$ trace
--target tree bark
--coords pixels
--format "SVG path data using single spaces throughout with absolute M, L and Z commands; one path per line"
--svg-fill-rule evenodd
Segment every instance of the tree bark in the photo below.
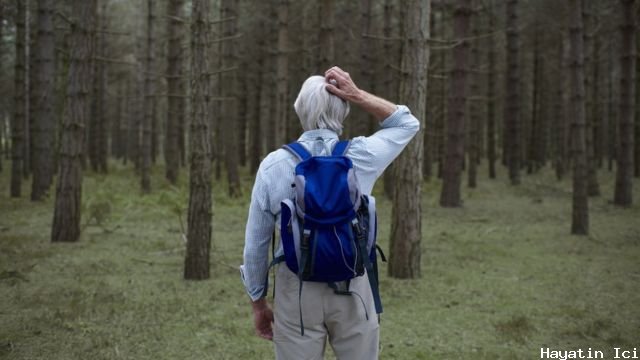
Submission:
M 32 70 L 35 66 L 34 62 L 34 58 L 31 53 L 33 46 L 34 21 L 32 21 L 32 2 L 29 0 L 24 0 L 25 4 L 25 36 L 24 40 L 25 58 L 25 66 L 24 70 L 25 84 L 25 105 L 24 110 L 25 114 L 24 118 L 25 122 L 23 126 L 23 164 L 22 168 L 23 174 L 23 179 L 26 180 L 31 176 L 32 170 L 32 165 L 31 158 L 33 142 L 31 138 L 31 134 L 34 122 L 32 107 L 34 100 L 32 90 L 34 79 L 32 75 Z
M 278 24 L 277 54 L 276 63 L 276 103 L 275 105 L 276 115 L 273 121 L 273 135 L 275 144 L 284 144 L 286 135 L 286 125 L 288 121 L 289 110 L 291 106 L 288 95 L 288 61 L 289 45 L 288 20 L 289 0 L 278 0 L 277 10 Z
M 36 57 L 36 67 L 33 72 L 36 78 L 36 86 L 32 91 L 36 94 L 34 107 L 35 115 L 35 130 L 32 135 L 33 147 L 32 158 L 33 174 L 31 194 L 31 200 L 40 201 L 48 192 L 53 180 L 54 148 L 56 129 L 56 120 L 53 109 L 55 85 L 55 47 L 54 22 L 55 2 L 51 0 L 40 0 L 38 4 L 38 31 L 33 55 Z
M 253 115 L 250 119 L 249 140 L 249 156 L 251 173 L 256 173 L 258 169 L 263 151 L 263 144 L 265 140 L 263 134 L 263 130 L 262 123 L 266 122 L 264 118 L 265 114 L 263 103 L 263 94 L 266 95 L 265 76 L 266 71 L 265 66 L 265 34 L 258 32 L 256 42 L 257 44 L 255 60 L 251 63 L 254 68 L 255 80 L 255 84 L 253 91 L 255 95 L 254 104 Z M 259 29 L 264 29 L 264 21 L 260 21 Z
M 634 131 L 635 135 L 634 140 L 635 153 L 634 156 L 634 175 L 636 178 L 640 178 L 640 90 L 636 87 L 635 91 L 636 95 L 635 106 L 635 126 Z M 640 77 L 640 61 L 636 60 L 636 82 Z M 640 36 L 636 34 L 636 52 L 640 51 Z M 636 19 L 640 16 L 640 6 L 637 6 L 637 10 L 638 8 Z M 636 24 L 636 33 L 637 29 L 638 24 Z
M 449 89 L 448 104 L 447 139 L 445 161 L 443 169 L 443 184 L 440 199 L 440 205 L 444 207 L 462 207 L 461 187 L 463 164 L 465 153 L 464 149 L 465 111 L 467 97 L 466 90 L 467 75 L 468 41 L 464 41 L 453 49 L 453 64 L 451 85 Z M 469 20 L 471 8 L 470 0 L 457 0 L 454 12 L 454 39 L 466 39 L 469 35 Z
M 105 32 L 107 31 L 106 24 L 106 0 L 101 0 L 102 2 L 100 6 L 101 10 L 98 14 L 96 20 L 95 29 L 100 31 L 94 31 L 95 55 L 92 60 L 93 82 L 93 91 L 91 101 L 91 115 L 88 122 L 88 142 L 89 160 L 92 170 L 98 172 L 107 173 L 107 155 L 108 151 L 107 147 L 108 141 L 107 135 L 106 98 L 106 63 L 99 58 L 105 58 L 107 53 L 106 46 Z
M 11 197 L 20 197 L 24 163 L 24 150 L 25 146 L 24 137 L 26 120 L 26 87 L 25 70 L 26 64 L 25 41 L 26 2 L 23 0 L 16 0 L 15 24 L 16 28 L 15 43 L 15 61 L 14 84 L 14 114 L 11 133 L 12 141 L 12 167 L 10 191 Z
M 572 120 L 571 143 L 573 167 L 573 199 L 571 233 L 577 235 L 588 235 L 589 227 L 587 183 L 587 160 L 585 136 L 585 126 L 586 122 L 585 101 L 584 62 L 584 46 L 582 12 L 582 0 L 570 0 L 570 20 L 569 31 L 571 47 L 571 98 Z
M 383 81 L 383 93 L 385 98 L 394 99 L 397 95 L 398 85 L 394 73 L 399 64 L 397 54 L 401 54 L 401 49 L 393 42 L 389 41 L 385 41 L 383 48 L 384 52 L 385 69 L 382 75 Z M 385 0 L 383 18 L 383 37 L 390 38 L 396 33 L 392 21 L 396 12 L 395 0 Z M 389 198 L 393 198 L 393 163 L 384 171 L 383 178 L 384 193 Z M 399 28 L 402 28 L 404 19 L 402 17 L 398 17 Z M 396 31 L 399 33 L 402 31 Z
M 3 157 L 5 156 L 7 139 L 5 139 L 6 133 L 5 128 L 4 111 L 0 111 L 0 174 L 3 170 Z M 4 34 L 3 30 L 4 18 L 5 14 L 4 3 L 0 1 L 0 39 L 3 39 L 3 34 Z M 3 58 L 4 52 L 2 47 L 0 47 L 0 58 Z
M 73 6 L 76 16 L 73 21 L 70 39 L 71 44 L 68 76 L 67 99 L 63 115 L 59 166 L 51 240 L 53 242 L 74 242 L 79 240 L 80 232 L 82 184 L 82 159 L 84 147 L 84 130 L 90 113 L 91 65 L 90 58 L 93 53 L 93 44 L 91 40 L 96 13 L 96 0 L 74 0 Z
M 418 133 L 397 160 L 394 166 L 394 182 L 393 203 L 390 246 L 389 275 L 398 278 L 415 278 L 420 276 L 421 248 L 421 204 L 423 140 L 422 134 Z M 428 67 L 429 53 L 427 39 L 429 38 L 430 0 L 412 0 L 407 2 L 409 8 L 415 10 L 408 13 L 405 22 L 405 30 L 401 68 L 403 69 L 400 90 L 400 99 L 411 108 L 414 115 L 419 119 L 423 119 L 426 114 L 427 71 Z
M 208 0 L 192 0 L 191 38 L 191 88 L 192 106 L 190 142 L 190 187 L 188 221 L 187 246 L 184 271 L 184 278 L 197 280 L 210 278 L 209 254 L 211 243 L 212 226 L 211 164 L 210 123 L 209 118 L 211 102 L 211 80 L 208 57 L 210 53 L 211 33 L 209 18 L 211 12 Z
M 426 97 L 426 110 L 424 122 L 424 128 L 430 131 L 423 131 L 423 177 L 426 182 L 430 182 L 433 175 L 433 162 L 436 149 L 434 140 L 435 138 L 435 120 L 439 115 L 437 114 L 438 108 L 434 106 L 438 88 L 435 86 L 433 81 L 428 81 L 428 85 Z M 437 71 L 437 63 L 435 53 L 430 51 L 428 60 L 429 66 L 427 73 L 431 74 Z M 435 37 L 436 27 L 437 23 L 434 9 L 432 8 L 429 15 L 430 36 Z
M 634 114 L 636 82 L 635 78 L 636 52 L 636 24 L 635 14 L 633 10 L 634 0 L 620 0 L 620 7 L 622 22 L 620 29 L 622 43 L 620 61 L 620 96 L 618 128 L 619 132 L 619 148 L 616 159 L 617 163 L 614 197 L 614 204 L 619 206 L 628 207 L 632 205 L 633 168 L 634 134 Z
M 512 185 L 520 185 L 520 180 L 521 136 L 520 113 L 520 97 L 519 90 L 520 80 L 518 60 L 519 52 L 519 33 L 518 28 L 519 24 L 517 11 L 518 5 L 518 0 L 508 0 L 506 8 L 507 25 L 506 26 L 507 47 L 506 60 L 507 70 L 506 74 L 505 97 L 506 104 L 504 118 L 505 116 L 507 152 L 507 164 L 509 171 L 509 177 Z
M 151 193 L 151 188 L 150 175 L 152 159 L 152 137 L 154 110 L 155 84 L 155 64 L 154 53 L 155 49 L 154 28 L 155 17 L 154 0 L 147 0 L 147 18 L 146 47 L 144 92 L 144 118 L 142 128 L 142 146 L 141 189 L 143 193 Z
M 497 158 L 496 153 L 496 145 L 495 140 L 496 132 L 495 123 L 496 125 L 495 112 L 495 99 L 496 95 L 495 91 L 496 75 L 496 63 L 495 59 L 496 55 L 496 49 L 494 35 L 491 35 L 488 39 L 488 63 L 489 69 L 487 85 L 487 95 L 488 99 L 487 104 L 487 156 L 489 176 L 490 179 L 496 179 L 496 174 L 495 163 Z M 493 34 L 495 31 L 495 21 L 493 9 L 494 4 L 493 0 L 490 1 L 489 18 L 489 33 Z
M 165 176 L 170 183 L 175 185 L 177 183 L 180 165 L 180 145 L 179 141 L 180 133 L 180 125 L 184 120 L 184 104 L 185 86 L 183 66 L 184 59 L 182 49 L 183 35 L 182 8 L 185 0 L 169 0 L 167 4 L 167 14 L 170 18 L 167 21 L 167 36 L 169 36 L 167 58 L 167 73 L 166 77 L 167 85 L 167 102 L 168 106 L 167 113 L 167 122 L 165 148 L 164 151 L 166 167 Z
M 588 180 L 587 190 L 588 196 L 600 196 L 600 189 L 597 177 L 597 168 L 596 149 L 597 145 L 596 138 L 596 131 L 598 127 L 599 97 L 599 75 L 598 71 L 599 53 L 598 33 L 585 36 L 585 51 L 588 53 L 590 46 L 591 50 L 591 56 L 585 59 L 585 69 L 592 67 L 593 71 L 590 76 L 584 76 L 588 79 L 585 83 L 585 87 L 590 88 L 590 93 L 587 97 L 587 101 L 588 115 L 586 121 L 586 140 L 587 162 L 587 182 Z M 594 16 L 587 13 L 585 8 L 584 18 L 585 24 L 594 24 L 592 25 L 585 25 L 586 29 L 585 34 L 590 33 L 592 28 L 597 28 L 594 22 L 589 20 Z
M 317 52 L 318 66 L 319 72 L 322 73 L 330 67 L 334 65 L 335 57 L 334 32 L 335 4 L 335 0 L 320 0 L 320 9 L 319 13 L 320 19 L 320 31 L 319 44 Z
M 565 174 L 567 157 L 566 154 L 566 120 L 570 115 L 566 103 L 567 93 L 565 89 L 566 82 L 565 69 L 568 68 L 569 58 L 569 42 L 567 37 L 563 35 L 563 39 L 560 41 L 559 52 L 559 65 L 558 78 L 556 82 L 556 112 L 555 110 L 556 119 L 554 123 L 554 131 L 556 135 L 555 140 L 556 145 L 555 154 L 555 172 L 557 180 L 562 180 Z
M 226 123 L 224 127 L 225 131 L 224 137 L 224 156 L 228 182 L 228 193 L 230 197 L 235 198 L 241 196 L 241 189 L 238 169 L 237 130 L 238 104 L 237 100 L 238 96 L 237 91 L 237 71 L 225 71 L 220 78 L 223 85 L 223 97 L 230 100 L 222 101 L 222 113 Z M 235 20 L 238 14 L 237 5 L 237 0 L 222 0 L 221 18 L 226 19 L 234 19 L 223 22 L 223 37 L 231 37 L 237 33 L 237 20 Z M 236 44 L 233 39 L 222 42 L 222 69 L 234 68 L 237 64 Z
M 532 54 L 533 59 L 532 80 L 531 127 L 529 133 L 530 135 L 528 147 L 527 173 L 530 174 L 539 170 L 542 165 L 539 155 L 542 146 L 541 142 L 542 138 L 542 130 L 544 126 L 542 122 L 543 118 L 540 114 L 540 85 L 541 59 L 539 45 L 539 25 L 537 17 L 534 23 L 535 30 Z
M 468 186 L 471 188 L 477 188 L 477 167 L 480 157 L 479 155 L 480 149 L 481 116 L 481 108 L 479 100 L 476 99 L 480 97 L 480 76 L 479 72 L 480 64 L 480 54 L 478 40 L 474 40 L 471 49 L 471 67 L 472 71 L 470 75 L 470 87 L 469 85 L 470 96 L 475 99 L 470 102 L 468 108 L 470 113 L 468 117 L 470 123 L 468 124 L 469 130 L 469 140 L 468 155 L 469 165 L 467 174 L 468 176 Z M 480 21 L 479 11 L 474 9 L 478 6 L 477 1 L 472 3 L 473 9 L 470 13 L 473 17 L 472 24 L 472 38 L 477 39 L 480 35 L 479 31 Z

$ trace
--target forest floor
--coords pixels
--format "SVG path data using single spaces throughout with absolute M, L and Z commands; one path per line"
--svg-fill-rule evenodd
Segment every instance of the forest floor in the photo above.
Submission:
M 9 172 L 0 173 L 0 359 L 273 359 L 271 344 L 254 336 L 250 306 L 237 269 L 242 262 L 243 236 L 252 178 L 244 174 L 244 197 L 233 201 L 226 196 L 223 181 L 215 185 L 212 254 L 212 279 L 199 282 L 182 280 L 184 246 L 182 234 L 188 194 L 186 172 L 177 187 L 167 185 L 156 167 L 152 195 L 140 196 L 138 180 L 131 170 L 115 165 L 108 177 L 86 172 L 83 195 L 83 236 L 78 243 L 50 244 L 53 199 L 40 203 L 8 198 Z M 498 180 L 488 180 L 482 172 L 478 189 L 464 189 L 464 208 L 446 209 L 438 207 L 439 181 L 425 183 L 423 203 L 422 277 L 417 280 L 394 280 L 382 273 L 381 288 L 385 309 L 381 323 L 381 359 L 539 359 L 541 347 L 557 350 L 598 349 L 611 359 L 615 347 L 630 349 L 640 346 L 640 205 L 625 210 L 611 205 L 614 174 L 604 171 L 600 173 L 603 196 L 590 200 L 591 235 L 587 237 L 569 236 L 571 213 L 570 178 L 558 183 L 549 169 L 523 178 L 522 186 L 510 187 L 503 172 Z M 388 249 L 390 202 L 379 193 L 380 183 L 376 188 L 380 215 L 379 239 L 383 248 Z M 27 182 L 22 189 L 28 194 Z

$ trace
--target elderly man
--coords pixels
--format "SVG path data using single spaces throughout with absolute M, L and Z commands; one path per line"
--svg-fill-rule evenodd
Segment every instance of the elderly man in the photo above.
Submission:
M 276 223 L 280 218 L 281 201 L 294 198 L 293 180 L 297 159 L 288 151 L 280 149 L 269 154 L 261 163 L 254 184 L 245 235 L 244 263 L 241 267 L 242 280 L 252 301 L 255 330 L 260 337 L 274 341 L 276 359 L 323 359 L 327 337 L 338 359 L 374 359 L 378 357 L 379 329 L 377 317 L 365 314 L 375 314 L 374 301 L 366 274 L 351 280 L 350 289 L 361 297 L 337 295 L 326 283 L 304 282 L 304 291 L 299 293 L 299 278 L 283 264 L 277 266 L 275 283 L 274 314 L 266 301 L 265 281 L 269 265 L 269 248 Z M 352 160 L 361 191 L 365 194 L 370 194 L 376 180 L 419 130 L 419 122 L 405 106 L 399 106 L 359 89 L 346 72 L 337 67 L 325 71 L 325 76 L 312 76 L 304 82 L 294 106 L 304 131 L 298 140 L 312 155 L 329 155 L 342 131 L 343 123 L 349 112 L 349 103 L 357 105 L 381 122 L 380 129 L 371 136 L 354 138 L 345 155 Z M 282 246 L 278 246 L 276 256 L 283 253 Z M 301 319 L 304 325 L 304 336 L 300 333 Z M 299 303 L 304 311 L 300 318 L 298 312 Z

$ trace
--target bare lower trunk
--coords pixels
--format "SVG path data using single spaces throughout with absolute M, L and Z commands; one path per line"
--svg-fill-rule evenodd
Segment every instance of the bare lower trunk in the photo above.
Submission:
M 279 0 L 277 5 L 278 11 L 278 32 L 277 49 L 276 72 L 276 100 L 275 107 L 276 115 L 273 121 L 274 138 L 275 144 L 284 144 L 286 132 L 285 126 L 288 121 L 288 117 L 290 106 L 288 95 L 288 50 L 289 46 L 288 23 L 289 0 Z
M 151 192 L 151 186 L 150 175 L 152 159 L 152 132 L 154 112 L 155 80 L 155 72 L 154 52 L 155 48 L 154 33 L 155 11 L 154 0 L 147 0 L 148 9 L 147 24 L 147 34 L 145 67 L 144 96 L 144 118 L 142 128 L 142 147 L 141 188 L 143 193 L 147 193 Z
M 421 248 L 421 204 L 423 140 L 420 132 L 410 143 L 394 164 L 394 184 L 389 266 L 388 270 L 390 276 L 400 278 L 415 278 L 420 276 Z M 409 106 L 417 118 L 423 120 L 426 113 L 427 74 L 429 54 L 427 40 L 429 36 L 430 0 L 411 0 L 407 6 L 415 11 L 410 12 L 405 20 L 405 35 L 402 59 L 402 67 L 405 71 L 401 79 L 400 96 L 401 100 Z
M 180 20 L 182 17 L 182 7 L 185 0 L 170 0 L 167 4 L 167 13 L 171 18 L 167 19 L 167 36 L 169 36 L 167 59 L 167 73 L 166 77 L 167 85 L 167 101 L 168 105 L 167 112 L 167 121 L 165 147 L 164 151 L 165 157 L 166 169 L 165 176 L 173 185 L 177 183 L 180 165 L 180 146 L 179 142 L 180 130 L 180 125 L 184 120 L 184 104 L 185 87 L 183 77 L 183 53 L 182 49 L 183 29 L 183 24 Z
M 38 2 L 38 32 L 34 54 L 37 58 L 36 67 L 33 72 L 36 78 L 36 86 L 32 91 L 36 93 L 34 106 L 35 116 L 35 131 L 32 138 L 33 144 L 32 160 L 33 172 L 31 199 L 38 202 L 47 194 L 53 180 L 53 174 L 55 131 L 56 124 L 53 110 L 55 83 L 54 84 L 55 74 L 55 50 L 54 21 L 55 2 L 51 0 L 43 0 Z
M 237 71 L 225 71 L 221 77 L 221 84 L 223 84 L 222 93 L 227 100 L 222 102 L 222 113 L 226 123 L 224 127 L 226 133 L 220 134 L 223 138 L 224 146 L 224 158 L 228 182 L 228 192 L 230 197 L 240 197 L 241 191 L 238 167 L 237 133 L 238 129 L 236 120 L 238 116 Z M 236 34 L 237 30 L 237 0 L 222 0 L 222 18 L 227 19 L 234 19 L 223 22 L 223 37 L 230 37 Z M 226 69 L 235 67 L 237 63 L 236 45 L 233 39 L 222 43 L 221 51 L 222 55 L 222 68 Z
M 585 99 L 583 30 L 582 13 L 582 0 L 570 0 L 570 21 L 569 30 L 571 46 L 571 98 L 572 120 L 571 143 L 573 167 L 573 200 L 571 233 L 578 235 L 587 235 L 589 231 L 588 200 L 587 191 L 587 175 L 585 131 Z
M 467 174 L 468 185 L 471 189 L 477 187 L 477 167 L 479 160 L 480 145 L 481 113 L 480 103 L 476 99 L 480 97 L 480 76 L 478 72 L 480 64 L 479 44 L 473 43 L 471 50 L 471 62 L 470 85 L 469 89 L 471 98 L 475 98 L 469 105 L 469 138 L 468 155 L 469 165 Z M 479 15 L 476 9 L 473 13 L 473 25 L 472 36 L 477 39 L 479 35 Z M 472 2 L 473 7 L 476 8 L 477 3 Z
M 516 185 L 520 184 L 521 144 L 520 111 L 519 104 L 520 100 L 519 87 L 520 80 L 518 60 L 519 54 L 519 45 L 518 16 L 517 12 L 518 4 L 518 0 L 507 0 L 507 27 L 506 31 L 507 41 L 507 52 L 506 57 L 507 71 L 506 75 L 505 116 L 508 155 L 507 162 L 511 184 Z
M 335 0 L 320 0 L 320 10 L 319 14 L 320 18 L 320 32 L 319 45 L 317 51 L 318 67 L 318 71 L 322 73 L 334 64 L 335 58 L 334 33 L 335 13 Z
M 496 148 L 495 139 L 496 133 L 495 122 L 495 81 L 496 74 L 495 63 L 495 46 L 494 37 L 493 35 L 488 39 L 489 43 L 487 45 L 489 49 L 488 59 L 489 67 L 487 95 L 488 99 L 487 104 L 487 152 L 489 172 L 489 178 L 494 179 L 496 178 L 496 173 L 495 164 L 497 156 L 496 155 Z M 493 34 L 495 27 L 494 23 L 493 4 L 493 0 L 492 0 L 489 12 L 489 32 Z
M 12 167 L 10 193 L 11 197 L 20 197 L 24 163 L 24 149 L 25 147 L 24 138 L 26 119 L 26 88 L 25 69 L 26 65 L 25 38 L 26 3 L 22 0 L 16 0 L 16 13 L 15 22 L 16 26 L 15 43 L 15 62 L 14 85 L 14 116 L 12 120 Z
M 210 250 L 212 229 L 211 218 L 212 199 L 211 192 L 211 162 L 210 123 L 209 119 L 211 102 L 211 79 L 208 59 L 210 54 L 211 34 L 209 21 L 210 9 L 208 0 L 192 0 L 192 7 L 191 30 L 192 34 L 191 47 L 192 54 L 191 61 L 191 84 L 192 110 L 190 140 L 190 185 L 188 219 L 187 248 L 185 260 L 184 278 L 197 280 L 210 278 L 209 254 Z
M 461 187 L 463 164 L 465 154 L 464 148 L 465 111 L 467 96 L 466 91 L 467 71 L 468 41 L 464 41 L 453 49 L 453 65 L 451 85 L 449 90 L 448 105 L 446 157 L 443 169 L 443 184 L 440 199 L 440 205 L 444 207 L 462 207 Z M 454 15 L 454 38 L 463 39 L 468 37 L 470 6 L 470 0 L 458 0 Z
M 73 242 L 79 240 L 80 232 L 82 185 L 82 159 L 84 148 L 84 131 L 89 115 L 89 94 L 91 86 L 91 71 L 90 58 L 93 53 L 91 37 L 96 11 L 96 0 L 74 0 L 74 11 L 77 16 L 74 20 L 75 25 L 72 30 L 71 37 L 71 50 L 68 77 L 67 99 L 63 117 L 59 166 L 51 240 L 53 242 Z
M 623 22 L 621 27 L 622 49 L 620 60 L 620 98 L 618 127 L 619 131 L 619 150 L 617 154 L 617 166 L 614 199 L 614 205 L 628 207 L 632 205 L 633 168 L 634 134 L 634 106 L 636 86 L 635 74 L 636 54 L 636 21 L 633 9 L 634 0 L 620 0 Z

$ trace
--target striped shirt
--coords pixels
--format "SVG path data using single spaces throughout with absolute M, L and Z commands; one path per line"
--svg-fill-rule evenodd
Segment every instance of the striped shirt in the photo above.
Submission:
M 294 181 L 294 169 L 298 161 L 291 153 L 283 149 L 279 149 L 270 153 L 260 164 L 253 187 L 245 235 L 244 263 L 240 268 L 242 279 L 247 292 L 253 301 L 259 299 L 263 294 L 269 263 L 269 249 L 273 232 L 279 222 L 281 201 L 294 198 L 294 190 L 291 185 Z M 370 194 L 377 179 L 416 134 L 419 130 L 420 124 L 407 107 L 401 105 L 387 118 L 381 122 L 381 128 L 371 136 L 353 138 L 346 154 L 352 161 L 362 194 Z M 314 155 L 331 155 L 331 150 L 338 140 L 338 135 L 330 129 L 317 129 L 303 132 L 298 141 Z M 281 246 L 276 253 L 277 257 L 282 251 Z

